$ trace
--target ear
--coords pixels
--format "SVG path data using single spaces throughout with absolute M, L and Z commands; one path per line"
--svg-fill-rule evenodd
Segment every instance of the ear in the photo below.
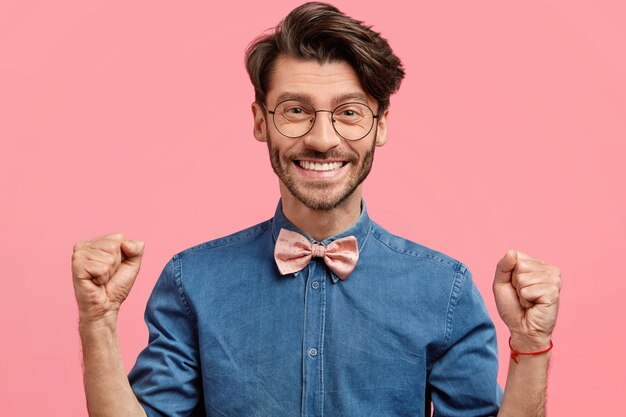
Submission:
M 266 129 L 267 127 L 265 110 L 257 103 L 253 102 L 251 106 L 252 113 L 253 117 L 253 133 L 256 140 L 262 142 L 266 142 Z
M 387 108 L 384 113 L 379 116 L 376 128 L 377 128 L 376 140 L 375 145 L 378 147 L 383 146 L 387 141 L 387 120 L 389 111 Z

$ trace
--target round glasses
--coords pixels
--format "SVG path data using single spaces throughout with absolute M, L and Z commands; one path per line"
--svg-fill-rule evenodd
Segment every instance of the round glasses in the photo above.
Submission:
M 333 110 L 316 110 L 309 105 L 297 100 L 290 99 L 279 102 L 273 111 L 267 110 L 273 117 L 275 128 L 283 135 L 290 138 L 298 138 L 307 134 L 315 124 L 317 113 L 326 112 L 331 114 L 331 121 L 334 129 L 341 138 L 353 141 L 366 137 L 371 131 L 378 116 L 367 105 L 357 102 L 349 102 L 340 105 Z

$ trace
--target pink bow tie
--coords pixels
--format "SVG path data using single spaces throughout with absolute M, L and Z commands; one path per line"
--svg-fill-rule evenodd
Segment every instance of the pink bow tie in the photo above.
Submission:
M 298 233 L 284 229 L 281 229 L 276 243 L 274 255 L 279 270 L 282 275 L 297 272 L 305 268 L 314 256 L 323 258 L 325 263 L 334 274 L 344 281 L 354 269 L 359 258 L 357 240 L 355 236 L 350 236 L 338 239 L 332 242 L 326 247 L 318 244 L 313 244 L 305 237 Z

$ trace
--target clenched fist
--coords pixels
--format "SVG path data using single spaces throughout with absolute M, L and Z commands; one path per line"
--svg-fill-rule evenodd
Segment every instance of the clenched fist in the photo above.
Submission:
M 537 351 L 548 347 L 557 318 L 561 285 L 560 272 L 558 268 L 518 251 L 509 250 L 499 262 L 496 269 L 493 287 L 497 309 L 502 319 L 511 332 L 511 345 L 519 351 Z
M 109 234 L 78 243 L 74 247 L 72 262 L 73 283 L 78 306 L 81 323 L 91 323 L 103 322 L 114 326 L 121 303 L 127 298 L 139 271 L 144 248 L 144 242 L 140 240 L 126 240 L 122 234 Z

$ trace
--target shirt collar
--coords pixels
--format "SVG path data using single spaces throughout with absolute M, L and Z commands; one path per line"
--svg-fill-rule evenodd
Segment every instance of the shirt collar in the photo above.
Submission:
M 272 229 L 274 244 L 282 228 L 299 233 L 304 236 L 312 243 L 320 244 L 326 246 L 337 239 L 348 236 L 353 236 L 357 238 L 359 253 L 362 253 L 372 227 L 372 223 L 368 215 L 365 203 L 362 199 L 361 204 L 361 213 L 358 219 L 352 226 L 345 230 L 320 242 L 316 240 L 306 233 L 300 230 L 285 217 L 282 210 L 282 202 L 279 200 L 273 220 Z M 335 275 L 331 273 L 334 283 L 339 279 Z

